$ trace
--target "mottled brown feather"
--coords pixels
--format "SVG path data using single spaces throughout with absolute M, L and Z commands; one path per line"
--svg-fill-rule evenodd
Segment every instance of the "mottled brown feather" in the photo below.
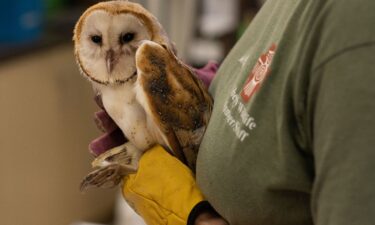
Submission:
M 173 53 L 170 49 L 157 45 L 147 44 L 138 50 L 136 60 L 138 71 L 138 83 L 142 88 L 147 99 L 147 106 L 152 110 L 151 116 L 160 129 L 167 138 L 174 154 L 183 160 L 186 160 L 187 164 L 191 169 L 195 170 L 195 164 L 199 146 L 204 132 L 209 120 L 212 109 L 213 101 L 206 88 L 189 67 L 182 63 Z

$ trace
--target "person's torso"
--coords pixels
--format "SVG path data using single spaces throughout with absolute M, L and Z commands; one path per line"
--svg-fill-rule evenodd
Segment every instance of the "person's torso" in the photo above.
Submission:
M 211 87 L 211 92 L 215 100 L 213 113 L 198 155 L 197 170 L 197 181 L 209 201 L 232 225 L 237 224 L 258 225 L 263 224 L 288 225 L 313 224 L 310 206 L 310 194 L 314 178 L 311 125 L 311 111 L 307 103 L 311 70 L 332 53 L 345 45 L 345 37 L 331 46 L 324 46 L 328 43 L 333 43 L 325 23 L 328 19 L 333 22 L 343 16 L 331 11 L 337 6 L 339 1 L 288 0 L 284 1 L 268 0 L 238 43 L 223 63 Z M 328 12 L 333 14 L 327 18 Z

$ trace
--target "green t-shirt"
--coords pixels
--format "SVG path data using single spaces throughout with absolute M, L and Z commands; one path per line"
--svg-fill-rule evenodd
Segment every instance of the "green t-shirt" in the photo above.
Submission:
M 198 156 L 197 169 L 197 182 L 208 200 L 219 213 L 233 225 L 306 225 L 310 224 L 325 225 L 360 225 L 375 224 L 375 0 L 268 0 L 240 40 L 223 63 L 210 89 L 215 101 L 213 113 Z

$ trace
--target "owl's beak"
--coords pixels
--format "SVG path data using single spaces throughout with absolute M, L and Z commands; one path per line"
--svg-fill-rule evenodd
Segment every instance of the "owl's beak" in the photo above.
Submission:
M 115 61 L 115 54 L 113 50 L 111 49 L 107 51 L 105 59 L 106 61 L 107 72 L 110 73 L 111 73 L 114 67 Z

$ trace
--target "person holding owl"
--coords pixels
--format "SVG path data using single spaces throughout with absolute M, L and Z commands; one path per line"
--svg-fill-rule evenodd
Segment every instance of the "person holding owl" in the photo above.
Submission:
M 150 149 L 141 157 L 137 173 L 124 177 L 123 196 L 148 224 L 245 225 L 306 225 L 311 224 L 320 225 L 373 224 L 375 220 L 375 168 L 375 118 L 375 89 L 373 85 L 375 81 L 375 39 L 374 20 L 375 2 L 368 0 L 317 0 L 286 1 L 268 0 L 222 64 L 210 86 L 210 92 L 215 101 L 210 121 L 199 149 L 195 177 L 186 166 L 159 146 Z

